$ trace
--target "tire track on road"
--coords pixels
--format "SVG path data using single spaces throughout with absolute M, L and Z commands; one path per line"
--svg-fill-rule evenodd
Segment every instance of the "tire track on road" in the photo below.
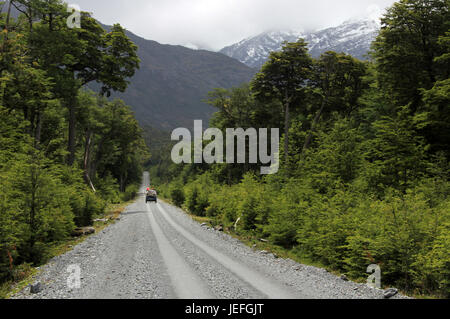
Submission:
M 187 239 L 168 223 L 166 219 L 162 216 L 163 214 L 155 205 L 151 205 L 155 213 L 154 217 L 162 230 L 173 246 L 191 268 L 201 277 L 203 281 L 208 287 L 209 291 L 219 299 L 266 299 L 266 296 L 230 271 L 204 251 Z M 206 231 L 204 228 L 202 231 Z
M 167 238 L 158 224 L 153 214 L 154 210 L 152 209 L 151 204 L 147 204 L 147 213 L 153 233 L 155 237 L 162 257 L 167 267 L 172 283 L 174 289 L 179 298 L 184 299 L 208 299 L 215 298 L 210 293 L 200 277 L 195 273 L 178 253 Z
M 167 221 L 167 223 L 171 226 L 187 240 L 203 251 L 213 259 L 215 260 L 229 271 L 264 295 L 271 299 L 294 299 L 298 298 L 298 295 L 290 291 L 289 287 L 284 287 L 252 269 L 236 261 L 213 248 L 206 243 L 200 240 L 174 221 L 169 214 L 160 203 L 156 204 L 161 216 Z

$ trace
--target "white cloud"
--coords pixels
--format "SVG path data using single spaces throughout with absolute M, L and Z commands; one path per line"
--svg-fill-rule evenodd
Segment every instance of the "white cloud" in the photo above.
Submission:
M 223 47 L 267 30 L 276 29 L 312 30 L 336 25 L 348 19 L 362 16 L 379 17 L 387 6 L 393 5 L 394 0 L 250 0 L 104 0 L 74 0 L 83 10 L 93 12 L 95 17 L 104 23 L 109 24 L 118 22 L 131 31 L 143 37 L 163 43 L 184 45 L 188 46 L 218 50 Z
M 376 4 L 372 4 L 368 6 L 366 12 L 369 18 L 376 20 L 380 19 L 383 13 L 383 9 L 378 5 Z

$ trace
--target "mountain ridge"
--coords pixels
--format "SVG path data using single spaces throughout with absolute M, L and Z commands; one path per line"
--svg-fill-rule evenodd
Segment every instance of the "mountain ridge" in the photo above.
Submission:
M 259 69 L 268 59 L 270 52 L 280 50 L 284 41 L 294 42 L 303 37 L 308 44 L 310 52 L 313 57 L 317 57 L 324 52 L 330 50 L 338 52 L 344 52 L 362 60 L 366 59 L 372 42 L 378 34 L 380 28 L 380 24 L 377 20 L 369 18 L 362 19 L 350 19 L 335 27 L 330 27 L 311 32 L 305 32 L 301 30 L 275 31 L 267 31 L 255 36 L 247 38 L 235 44 L 223 48 L 219 52 L 228 56 L 234 58 L 250 67 Z
M 130 84 L 124 93 L 113 93 L 112 96 L 123 99 L 127 104 L 131 105 L 142 127 L 149 126 L 162 130 L 169 131 L 178 127 L 191 128 L 194 119 L 202 120 L 207 123 L 216 109 L 204 102 L 209 91 L 219 87 L 228 88 L 238 86 L 249 81 L 256 74 L 255 70 L 236 60 L 219 53 L 205 50 L 193 50 L 180 45 L 161 44 L 153 40 L 148 40 L 136 35 L 130 31 L 126 31 L 126 35 L 138 46 L 138 55 L 141 60 L 140 68 L 130 80 Z
M 127 89 L 124 93 L 116 92 L 112 93 L 112 97 L 121 98 L 127 104 L 131 106 L 139 122 L 142 127 L 151 127 L 155 130 L 170 131 L 178 127 L 191 128 L 194 119 L 203 120 L 206 126 L 216 109 L 202 101 L 207 98 L 207 93 L 215 88 L 229 88 L 238 86 L 251 80 L 257 71 L 236 60 L 219 53 L 200 49 L 195 50 L 179 45 L 162 44 L 156 41 L 143 38 L 126 29 L 126 34 L 138 47 L 138 55 L 141 60 L 140 68 L 131 79 Z M 101 87 L 96 83 L 89 83 L 88 88 L 98 92 Z M 11 17 L 16 18 L 21 14 L 12 6 L 11 11 Z M 112 27 L 97 21 L 108 32 Z

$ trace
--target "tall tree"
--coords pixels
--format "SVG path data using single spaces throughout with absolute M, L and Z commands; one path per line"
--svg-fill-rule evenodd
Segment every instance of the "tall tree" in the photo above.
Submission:
M 320 119 L 325 111 L 329 113 L 336 111 L 345 115 L 349 114 L 358 107 L 358 99 L 362 94 L 364 87 L 362 78 L 366 73 L 366 67 L 364 63 L 346 54 L 340 54 L 330 51 L 321 55 L 319 59 L 314 61 L 314 75 L 311 82 L 312 86 L 320 97 L 322 101 L 319 109 L 316 113 L 311 125 L 311 131 L 305 141 L 303 151 L 309 148 L 312 140 L 312 135 Z
M 421 88 L 428 90 L 432 88 L 437 78 L 442 71 L 436 64 L 435 58 L 443 53 L 438 41 L 439 37 L 445 34 L 450 28 L 449 0 L 401 0 L 388 9 L 382 20 L 382 30 L 373 45 L 375 58 L 379 75 L 380 85 L 394 106 L 402 106 L 410 103 L 414 111 L 421 105 Z
M 445 36 L 441 36 L 438 41 L 443 53 L 443 54 L 435 58 L 435 61 L 441 71 L 433 87 L 429 90 L 422 90 L 424 103 L 422 114 L 427 119 L 425 127 L 423 128 L 424 134 L 431 146 L 432 153 L 442 152 L 446 153 L 447 159 L 450 159 L 450 32 L 447 32 Z
M 52 91 L 54 84 L 37 62 L 31 63 L 30 57 L 28 56 L 29 48 L 26 41 L 23 36 L 24 24 L 18 21 L 13 30 L 8 31 L 7 47 L 7 51 L 0 56 L 2 62 L 0 67 L 5 79 L 2 84 L 1 104 L 10 109 L 18 110 L 23 113 L 24 120 L 28 122 L 28 133 L 35 138 L 35 146 L 38 147 L 40 143 L 42 126 L 42 116 L 47 106 L 53 99 Z M 8 4 L 15 5 L 15 1 Z
M 111 91 L 124 91 L 129 83 L 128 78 L 134 75 L 135 70 L 139 67 L 139 59 L 137 55 L 137 48 L 127 37 L 123 28 L 116 24 L 108 34 L 88 13 L 82 12 L 81 28 L 68 28 L 66 21 L 69 14 L 60 0 L 51 0 L 40 7 L 42 19 L 35 27 L 35 32 L 29 34 L 33 58 L 41 63 L 50 76 L 56 80 L 55 94 L 63 99 L 69 111 L 69 132 L 68 147 L 69 155 L 68 162 L 71 166 L 75 159 L 76 135 L 77 91 L 83 86 L 93 81 L 101 83 L 101 93 L 109 95 Z
M 393 187 L 405 191 L 411 184 L 415 180 L 423 174 L 425 170 L 425 153 L 427 147 L 422 137 L 418 136 L 415 130 L 418 123 L 412 120 L 411 113 L 407 106 L 403 106 L 396 116 L 390 117 L 384 116 L 373 124 L 375 131 L 375 138 L 365 142 L 368 151 L 365 155 L 367 160 L 373 171 L 371 178 L 369 178 L 372 187 L 376 189 L 380 187 Z M 367 169 L 366 172 L 371 172 L 371 169 Z M 379 190 L 381 194 L 383 190 Z
M 307 44 L 303 39 L 299 39 L 296 43 L 285 43 L 280 52 L 272 52 L 267 63 L 263 67 L 260 73 L 257 74 L 252 83 L 252 88 L 256 95 L 261 100 L 268 100 L 275 99 L 280 101 L 284 108 L 285 123 L 284 124 L 285 136 L 284 155 L 287 162 L 288 156 L 290 117 L 290 108 L 294 107 L 299 108 L 303 100 L 307 86 L 307 82 L 310 78 L 312 66 L 312 59 L 308 52 Z

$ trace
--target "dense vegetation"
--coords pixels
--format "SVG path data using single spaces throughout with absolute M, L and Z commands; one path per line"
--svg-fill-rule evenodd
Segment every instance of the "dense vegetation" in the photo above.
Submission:
M 70 14 L 62 0 L 18 0 L 0 4 L 0 181 L 0 282 L 15 278 L 23 263 L 38 265 L 46 260 L 50 246 L 67 239 L 76 227 L 91 225 L 94 216 L 102 215 L 108 203 L 118 203 L 133 197 L 142 176 L 142 162 L 147 156 L 141 130 L 129 107 L 120 100 L 109 101 L 105 98 L 113 91 L 124 91 L 139 64 L 136 53 L 137 48 L 126 36 L 120 25 L 116 25 L 107 33 L 88 13 L 82 13 L 81 28 L 68 28 L 66 21 Z M 82 88 L 93 80 L 101 87 L 101 96 Z M 14 8 L 22 14 L 15 20 L 11 13 Z
M 329 52 L 316 59 L 311 58 L 302 39 L 295 43 L 286 43 L 282 51 L 272 53 L 269 60 L 249 85 L 229 90 L 218 89 L 211 93 L 209 102 L 218 108 L 210 126 L 220 128 L 282 128 L 281 169 L 277 175 L 260 177 L 257 165 L 197 164 L 170 165 L 160 160 L 153 168 L 153 176 L 157 177 L 165 196 L 196 215 L 209 217 L 238 234 L 268 239 L 274 244 L 289 250 L 301 259 L 313 261 L 357 279 L 367 278 L 366 269 L 369 264 L 380 264 L 383 286 L 392 285 L 412 293 L 450 296 L 450 194 L 449 171 L 450 141 L 450 27 L 449 1 L 445 0 L 402 0 L 388 9 L 382 20 L 382 30 L 374 43 L 371 62 L 362 62 L 347 55 Z

